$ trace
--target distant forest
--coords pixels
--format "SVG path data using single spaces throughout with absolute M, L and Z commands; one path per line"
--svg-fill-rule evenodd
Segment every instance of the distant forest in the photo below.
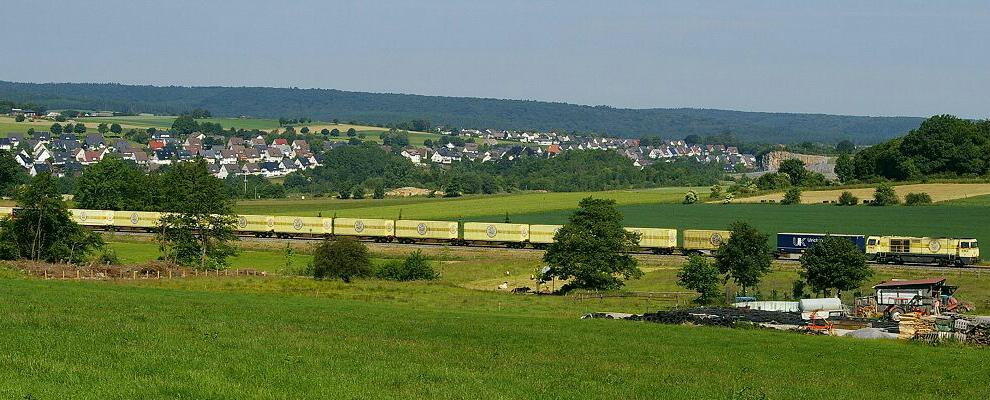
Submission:
M 671 139 L 681 139 L 688 135 L 715 135 L 731 133 L 742 141 L 776 143 L 820 142 L 833 143 L 846 139 L 859 144 L 874 144 L 902 135 L 917 127 L 925 119 L 912 117 L 871 117 L 810 114 L 748 112 L 706 109 L 629 109 L 536 101 L 353 92 L 328 89 L 311 89 L 244 87 L 165 87 L 110 84 L 73 83 L 21 83 L 0 81 L 0 98 L 24 103 L 29 102 L 43 105 L 50 109 L 106 110 L 129 113 L 176 114 L 194 109 L 208 109 L 217 117 L 249 116 L 263 118 L 292 118 L 305 117 L 325 120 L 336 119 L 382 125 L 413 120 L 430 120 L 432 125 L 462 128 L 489 128 L 513 130 L 556 130 L 562 132 L 589 133 L 625 137 L 659 136 Z

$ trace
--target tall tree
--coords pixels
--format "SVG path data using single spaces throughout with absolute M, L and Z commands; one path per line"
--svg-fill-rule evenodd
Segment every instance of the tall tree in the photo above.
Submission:
M 186 135 L 194 132 L 199 129 L 199 125 L 191 115 L 181 115 L 174 121 L 171 127 L 172 130 L 180 134 Z
M 91 252 L 103 245 L 101 238 L 73 221 L 58 189 L 56 181 L 49 173 L 42 173 L 32 179 L 17 196 L 17 204 L 20 209 L 16 218 L 3 220 L 0 224 L 0 243 L 8 244 L 4 252 L 12 250 L 21 258 L 52 262 L 79 262 L 85 260 Z
M 112 125 L 111 123 L 109 130 L 111 133 L 118 134 L 118 135 L 122 133 L 122 126 L 117 123 L 113 123 Z
M 795 159 L 789 159 L 781 162 L 778 171 L 787 174 L 789 177 L 792 185 L 802 185 L 808 174 L 803 161 Z
M 78 207 L 86 209 L 115 210 L 141 210 L 153 208 L 150 202 L 149 195 L 152 188 L 148 183 L 147 176 L 134 166 L 114 156 L 108 156 L 97 163 L 86 168 L 78 178 L 75 196 L 74 200 Z
M 17 162 L 12 154 L 4 150 L 0 150 L 0 194 L 5 196 L 13 194 L 17 185 L 28 182 L 28 176 L 24 169 Z
M 99 133 L 101 134 L 105 134 L 109 132 L 109 126 L 105 123 L 100 123 L 97 128 Z
M 855 179 L 855 166 L 852 158 L 846 153 L 842 153 L 836 160 L 834 170 L 840 182 L 849 182 Z
M 615 201 L 611 199 L 597 199 L 589 197 L 580 201 L 578 210 L 571 215 L 568 221 L 555 235 L 554 240 L 543 257 L 543 261 L 548 264 L 549 270 L 546 275 L 571 281 L 561 289 L 565 291 L 576 289 L 609 290 L 618 289 L 624 285 L 623 280 L 643 276 L 636 260 L 630 254 L 638 248 L 639 236 L 624 229 L 622 225 L 622 215 L 615 207 Z
M 731 227 L 731 236 L 725 243 L 720 246 L 716 256 L 716 264 L 721 272 L 725 274 L 743 289 L 745 295 L 748 288 L 754 287 L 759 284 L 762 276 L 770 272 L 772 257 L 767 235 L 760 232 L 746 222 L 734 222 Z
M 73 127 L 73 132 L 77 134 L 82 134 L 86 133 L 87 129 L 87 127 L 82 123 L 76 123 Z
M 169 195 L 163 202 L 162 210 L 168 213 L 161 218 L 159 232 L 159 241 L 162 251 L 172 260 L 180 264 L 196 266 L 203 269 L 225 268 L 228 257 L 236 253 L 236 249 L 231 242 L 237 240 L 234 229 L 236 217 L 233 213 L 233 203 L 227 196 L 223 182 L 209 173 L 204 160 L 200 159 L 194 162 L 185 162 L 174 165 L 160 178 L 169 185 Z
M 51 125 L 50 129 L 50 133 L 53 135 L 59 135 L 63 132 L 62 125 L 56 122 Z
M 716 302 L 721 294 L 720 284 L 721 282 L 720 271 L 709 259 L 699 255 L 692 255 L 678 273 L 678 284 L 688 289 L 697 291 L 701 295 L 695 299 L 696 303 L 705 305 Z
M 801 256 L 802 276 L 816 293 L 824 293 L 835 288 L 837 297 L 843 291 L 856 289 L 867 279 L 873 275 L 872 269 L 867 265 L 865 255 L 857 246 L 847 239 L 828 235 L 824 239 L 813 245 Z

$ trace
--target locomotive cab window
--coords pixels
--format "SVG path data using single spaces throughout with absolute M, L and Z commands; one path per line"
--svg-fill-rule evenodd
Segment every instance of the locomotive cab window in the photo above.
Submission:
M 968 242 L 963 242 L 960 244 L 961 248 L 970 248 L 970 243 Z
M 877 240 L 875 239 L 869 239 L 868 241 L 868 245 L 873 246 L 877 244 Z

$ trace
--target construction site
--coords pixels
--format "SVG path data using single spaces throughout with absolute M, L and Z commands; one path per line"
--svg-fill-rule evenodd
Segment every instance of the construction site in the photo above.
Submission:
M 758 327 L 809 334 L 840 336 L 868 339 L 893 339 L 918 341 L 934 344 L 949 342 L 985 346 L 990 345 L 990 316 L 978 316 L 972 304 L 959 301 L 954 295 L 958 287 L 948 285 L 945 277 L 914 280 L 893 280 L 876 284 L 872 295 L 855 298 L 854 304 L 843 304 L 839 298 L 811 298 L 794 301 L 760 301 L 751 297 L 737 297 L 735 302 L 727 306 L 682 308 L 639 314 L 601 312 L 585 314 L 584 319 L 617 319 L 667 324 L 729 327 Z

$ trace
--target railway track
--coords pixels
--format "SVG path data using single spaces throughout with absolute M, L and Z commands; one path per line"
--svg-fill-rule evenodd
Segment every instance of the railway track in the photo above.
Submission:
M 412 243 L 382 242 L 370 240 L 362 240 L 380 248 L 407 249 L 442 249 L 447 248 L 470 249 L 491 249 L 516 252 L 543 253 L 544 249 L 528 248 L 514 248 L 503 246 L 475 244 L 464 246 L 436 243 Z M 869 263 L 879 268 L 890 269 L 920 269 L 934 271 L 957 272 L 971 270 L 990 270 L 990 265 L 971 265 L 962 267 L 950 266 L 940 266 L 925 264 L 889 264 Z M 283 243 L 287 241 L 302 242 L 313 242 L 323 240 L 323 237 L 294 237 L 288 238 L 258 237 L 251 235 L 237 235 L 245 241 L 264 243 Z M 689 256 L 677 254 L 655 254 L 651 252 L 640 252 L 635 254 L 642 258 L 685 260 Z M 116 231 L 111 234 L 144 237 L 152 237 L 154 233 L 130 231 Z M 778 263 L 795 265 L 799 263 L 799 259 L 774 259 Z

